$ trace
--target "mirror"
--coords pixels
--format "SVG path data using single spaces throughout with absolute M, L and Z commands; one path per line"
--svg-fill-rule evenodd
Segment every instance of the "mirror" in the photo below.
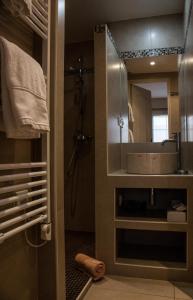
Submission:
M 180 131 L 180 106 L 178 92 L 178 67 L 179 55 L 171 54 L 173 55 L 166 55 L 153 57 L 133 58 L 128 59 L 125 61 L 128 73 L 129 101 L 129 138 L 130 142 L 141 143 L 153 142 L 154 143 L 159 143 L 166 139 L 173 137 L 173 134 Z

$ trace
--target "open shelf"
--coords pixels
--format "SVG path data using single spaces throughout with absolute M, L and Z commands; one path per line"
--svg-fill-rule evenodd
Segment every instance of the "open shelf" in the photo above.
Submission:
M 120 259 L 135 260 L 139 262 L 146 261 L 149 265 L 149 261 L 153 261 L 158 262 L 163 265 L 167 263 L 168 264 L 181 264 L 186 267 L 186 249 L 187 237 L 185 232 L 163 231 L 150 230 L 122 229 L 116 229 L 116 261 L 120 261 Z
M 135 219 L 131 218 L 132 219 L 124 218 L 119 218 L 115 220 L 115 227 L 118 229 L 127 229 L 146 230 L 152 230 L 167 231 L 186 232 L 187 232 L 188 228 L 188 224 L 187 223 L 167 222 L 167 220 L 163 219 L 153 219 L 139 218 Z
M 134 219 L 140 220 L 145 219 L 149 221 L 154 221 L 152 220 L 163 222 L 167 222 L 167 213 L 168 209 L 171 209 L 172 205 L 172 201 L 179 201 L 186 205 L 187 205 L 187 193 L 186 189 L 175 189 L 141 188 L 116 188 L 116 201 L 115 205 L 116 209 L 116 214 L 115 212 L 116 219 L 124 218 L 129 220 Z

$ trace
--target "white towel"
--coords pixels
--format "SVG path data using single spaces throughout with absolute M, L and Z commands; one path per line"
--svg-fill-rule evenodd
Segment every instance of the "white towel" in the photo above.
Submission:
M 129 118 L 129 121 L 133 123 L 134 123 L 134 116 L 132 107 L 130 103 L 128 101 Z
M 134 137 L 133 133 L 131 129 L 129 129 L 129 142 L 134 143 Z
M 0 38 L 1 64 L 1 93 L 3 112 L 3 116 L 6 134 L 8 138 L 15 138 L 28 139 L 40 137 L 40 133 L 49 131 L 49 126 L 47 105 L 46 96 L 46 85 L 44 75 L 41 67 L 31 56 L 27 54 L 17 46 L 14 44 L 1 37 Z
M 7 9 L 14 15 L 27 15 L 27 16 L 31 14 L 32 12 L 32 0 L 2 0 L 2 1 Z

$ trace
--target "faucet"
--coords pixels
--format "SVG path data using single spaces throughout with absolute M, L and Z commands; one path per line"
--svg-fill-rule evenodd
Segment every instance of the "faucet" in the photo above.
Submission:
M 178 155 L 177 160 L 177 173 L 182 173 L 181 162 L 181 134 L 179 131 L 178 133 L 174 133 L 174 137 L 173 139 L 169 139 L 163 140 L 161 144 L 162 146 L 166 144 L 167 143 L 172 142 L 176 144 L 176 151 Z

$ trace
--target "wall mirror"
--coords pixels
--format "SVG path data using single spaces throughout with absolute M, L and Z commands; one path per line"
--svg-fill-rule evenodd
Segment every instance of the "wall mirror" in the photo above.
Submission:
M 157 143 L 161 142 L 165 139 L 172 138 L 173 134 L 180 131 L 180 107 L 178 91 L 178 68 L 180 56 L 181 55 L 174 54 L 170 55 L 165 55 L 153 57 L 133 58 L 125 60 L 128 73 L 129 103 L 129 138 L 130 142 L 139 143 L 145 143 L 150 142 Z

